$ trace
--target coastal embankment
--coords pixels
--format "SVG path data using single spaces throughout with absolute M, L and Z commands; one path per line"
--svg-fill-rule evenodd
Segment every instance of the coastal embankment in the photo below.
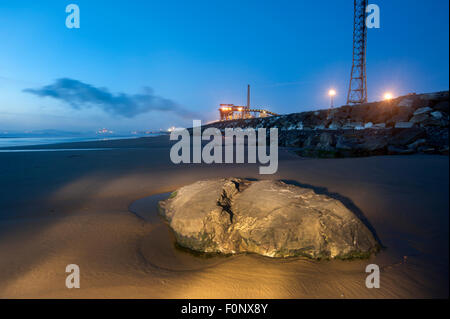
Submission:
M 353 157 L 379 155 L 399 155 L 420 153 L 425 154 L 449 154 L 449 91 L 440 92 L 423 94 L 411 94 L 394 99 L 351 106 L 346 105 L 338 108 L 320 110 L 261 118 L 215 122 L 203 127 L 215 127 L 223 130 L 227 128 L 279 128 L 279 145 L 292 148 L 302 156 L 317 157 Z

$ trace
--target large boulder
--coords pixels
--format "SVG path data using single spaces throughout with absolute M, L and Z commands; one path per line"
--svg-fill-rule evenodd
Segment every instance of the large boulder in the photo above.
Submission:
M 414 115 L 410 120 L 410 122 L 415 124 L 424 122 L 430 118 L 430 116 L 426 113 L 421 113 Z
M 393 133 L 393 137 L 389 139 L 389 144 L 396 146 L 405 146 L 410 144 L 421 138 L 422 138 L 426 137 L 426 133 L 423 129 L 417 128 L 411 128 L 409 129 L 396 129 Z
M 201 181 L 180 188 L 168 199 L 160 202 L 160 212 L 167 220 L 175 235 L 178 245 L 200 252 L 232 254 L 250 252 L 272 257 L 306 256 L 312 258 L 343 258 L 366 257 L 377 251 L 379 246 L 372 233 L 360 219 L 339 201 L 324 195 L 316 194 L 313 190 L 270 180 L 252 181 L 234 178 Z

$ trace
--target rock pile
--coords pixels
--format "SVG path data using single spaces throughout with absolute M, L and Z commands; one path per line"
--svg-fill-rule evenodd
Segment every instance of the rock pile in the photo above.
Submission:
M 299 153 L 305 156 L 334 157 L 421 153 L 448 154 L 449 148 L 449 91 L 426 94 L 412 94 L 387 101 L 376 102 L 353 106 L 343 106 L 338 108 L 298 113 L 273 117 L 217 122 L 204 127 L 216 127 L 220 129 L 240 127 L 244 128 L 277 127 L 279 131 L 279 142 L 280 146 L 297 148 Z

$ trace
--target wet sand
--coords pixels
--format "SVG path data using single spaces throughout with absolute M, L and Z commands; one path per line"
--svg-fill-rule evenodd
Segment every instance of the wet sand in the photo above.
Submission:
M 131 140 L 75 143 L 46 146 L 50 148 L 111 148 L 107 150 L 0 153 L 0 298 L 320 298 L 448 298 L 449 157 L 431 155 L 391 156 L 345 159 L 304 159 L 282 149 L 277 174 L 260 176 L 257 164 L 209 165 L 189 164 L 175 165 L 170 162 L 168 137 L 154 137 Z M 314 261 L 302 258 L 275 259 L 253 255 L 203 257 L 176 248 L 173 237 L 167 226 L 156 214 L 155 203 L 160 198 L 151 196 L 169 192 L 181 186 L 201 179 L 221 176 L 279 179 L 311 188 L 339 199 L 350 209 L 368 221 L 386 249 L 368 260 L 340 261 Z M 65 288 L 65 266 L 72 263 L 79 264 L 81 272 L 81 289 Z M 372 262 L 381 267 L 381 289 L 365 288 L 365 267 Z M 44 146 L 30 147 L 38 150 Z

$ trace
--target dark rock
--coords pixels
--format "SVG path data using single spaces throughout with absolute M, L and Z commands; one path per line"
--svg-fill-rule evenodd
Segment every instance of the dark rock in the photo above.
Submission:
M 439 111 L 433 111 L 435 112 L 431 112 L 430 114 L 433 118 L 438 119 L 439 119 L 443 118 L 443 114 Z
M 441 126 L 443 127 L 448 126 L 448 120 L 444 118 L 438 118 L 431 116 L 425 120 L 420 123 L 421 126 Z
M 446 101 L 442 101 L 437 104 L 433 107 L 434 110 L 442 112 L 447 114 L 447 116 L 450 112 L 449 111 L 449 102 L 448 100 Z
M 420 139 L 408 145 L 407 146 L 408 149 L 412 149 L 414 150 L 418 148 L 420 146 L 424 146 L 422 145 L 426 144 L 426 139 Z
M 365 154 L 370 155 L 380 155 L 385 154 L 386 148 L 388 144 L 386 139 L 380 136 L 368 136 L 363 143 L 357 146 L 358 149 L 362 150 Z
M 393 137 L 389 139 L 389 143 L 390 145 L 399 146 L 405 146 L 410 144 L 417 140 L 417 139 L 422 138 L 426 136 L 426 134 L 424 130 L 419 128 L 412 128 L 410 129 L 396 129 L 393 133 Z
M 323 150 L 332 150 L 336 142 L 333 134 L 325 132 L 324 132 L 320 135 L 319 142 L 317 145 L 317 148 Z
M 429 119 L 430 117 L 430 115 L 426 113 L 420 113 L 418 114 L 413 116 L 410 120 L 411 123 L 420 123 L 425 121 Z
M 449 146 L 445 146 L 447 147 L 442 147 L 444 148 L 439 149 L 439 153 L 443 155 L 449 155 Z
M 394 127 L 397 128 L 411 128 L 415 126 L 415 123 L 413 122 L 397 122 Z
M 406 148 L 402 148 L 390 145 L 388 147 L 388 154 L 391 155 L 405 155 L 412 154 L 414 153 L 414 149 Z
M 423 108 L 418 108 L 413 114 L 414 116 L 422 114 L 428 113 L 432 111 L 432 108 L 428 107 L 421 107 Z
M 337 140 L 336 147 L 338 150 L 350 151 L 354 149 L 358 143 L 359 142 L 354 139 L 352 139 L 342 135 L 340 135 Z
M 424 145 L 426 146 L 422 146 L 418 148 L 418 152 L 428 154 L 433 154 L 437 153 L 435 148 L 433 147 L 428 146 Z

